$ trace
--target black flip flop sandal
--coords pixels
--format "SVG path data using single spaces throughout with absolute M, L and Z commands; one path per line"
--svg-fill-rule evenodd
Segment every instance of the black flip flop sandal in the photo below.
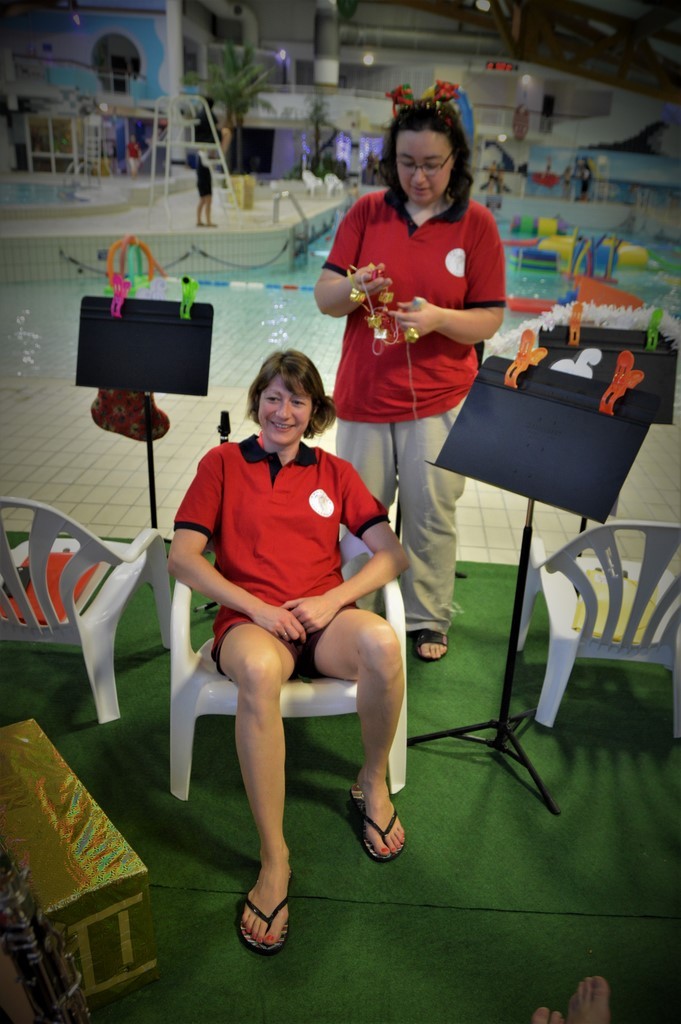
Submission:
M 394 811 L 385 831 L 366 814 L 366 808 L 363 791 L 356 785 L 349 790 L 351 801 L 362 819 L 363 827 L 362 841 L 363 847 L 370 858 L 375 861 L 381 863 L 394 860 L 401 854 L 404 848 L 404 842 L 400 849 L 385 855 L 380 855 L 367 837 L 366 831 L 368 825 L 375 829 L 387 845 L 387 836 L 391 830 L 397 817 L 398 812 Z
M 246 947 L 253 952 L 263 956 L 271 956 L 280 952 L 283 948 L 288 937 L 288 920 L 284 926 L 279 939 L 276 943 L 266 943 L 253 939 L 249 932 L 244 929 L 241 918 L 238 927 L 239 938 Z M 247 896 L 244 904 L 258 917 L 266 923 L 268 931 L 276 915 L 288 904 L 288 894 L 273 911 L 268 918 Z

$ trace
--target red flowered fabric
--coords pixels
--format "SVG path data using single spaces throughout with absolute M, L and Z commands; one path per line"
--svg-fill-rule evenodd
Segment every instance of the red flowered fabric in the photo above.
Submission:
M 91 407 L 92 418 L 97 425 L 103 429 L 121 434 L 134 440 L 147 441 L 144 401 L 144 392 L 116 389 L 100 389 Z M 152 392 L 151 397 L 152 441 L 159 439 L 167 433 L 170 427 L 169 417 L 157 407 Z

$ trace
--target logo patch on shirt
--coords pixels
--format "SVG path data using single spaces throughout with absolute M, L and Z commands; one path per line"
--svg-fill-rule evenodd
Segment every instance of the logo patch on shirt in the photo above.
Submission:
M 332 516 L 334 509 L 334 504 L 332 500 L 323 489 L 317 489 L 310 494 L 309 503 L 314 512 L 325 518 Z
M 445 265 L 448 272 L 454 276 L 460 278 L 464 276 L 466 260 L 464 249 L 457 248 L 449 251 L 445 259 Z

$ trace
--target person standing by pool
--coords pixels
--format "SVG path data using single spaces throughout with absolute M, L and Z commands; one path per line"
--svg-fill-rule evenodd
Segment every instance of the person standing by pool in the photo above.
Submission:
M 585 202 L 589 200 L 590 187 L 592 176 L 592 172 L 587 158 L 581 161 L 582 165 L 580 171 L 580 188 L 579 201 Z
M 583 158 L 578 158 L 575 165 L 574 177 L 576 182 L 575 197 L 575 201 L 588 201 L 590 185 L 592 173 L 587 160 Z
M 408 631 L 415 637 L 415 653 L 425 661 L 439 660 L 447 651 L 456 563 L 456 503 L 464 488 L 464 477 L 431 466 L 441 450 L 477 373 L 476 343 L 491 337 L 502 323 L 505 300 L 503 247 L 493 214 L 471 199 L 470 149 L 454 104 L 457 87 L 439 81 L 431 98 L 414 101 L 405 86 L 392 93 L 393 111 L 380 168 L 388 188 L 362 195 L 344 217 L 314 290 L 320 312 L 347 319 L 334 396 L 338 408 L 337 452 L 353 463 L 371 491 L 389 508 L 399 490 L 403 543 L 411 564 L 402 581 Z
M 206 153 L 202 150 L 198 150 L 196 159 L 197 185 L 199 200 L 197 208 L 197 226 L 201 227 L 205 226 L 212 227 L 218 226 L 211 220 L 212 206 L 212 172 Z M 205 221 L 201 218 L 205 215 Z
M 141 157 L 141 149 L 135 135 L 132 135 L 127 145 L 127 158 L 131 176 L 134 180 L 137 176 L 139 169 Z

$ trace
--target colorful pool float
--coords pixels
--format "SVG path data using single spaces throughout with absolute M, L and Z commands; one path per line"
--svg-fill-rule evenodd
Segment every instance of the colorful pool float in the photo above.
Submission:
M 532 217 L 528 215 L 524 215 L 514 217 L 511 223 L 511 232 L 530 235 L 535 234 L 542 236 L 561 235 L 572 231 L 571 227 L 561 217 Z
M 559 258 L 557 253 L 537 247 L 521 247 L 514 250 L 509 257 L 517 270 L 524 271 L 528 270 L 557 273 L 559 269 Z

